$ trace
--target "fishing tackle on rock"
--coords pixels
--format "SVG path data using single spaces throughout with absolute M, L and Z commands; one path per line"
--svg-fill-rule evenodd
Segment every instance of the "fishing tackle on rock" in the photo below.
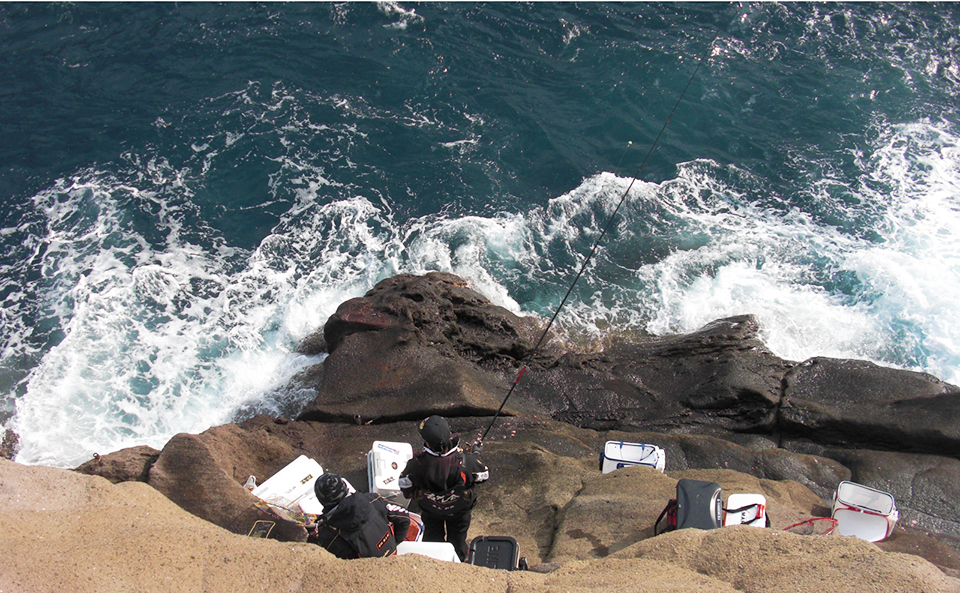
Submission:
M 719 35 L 718 31 L 701 56 L 685 87 L 680 94 L 676 103 L 664 123 L 641 163 L 636 176 L 632 178 L 614 210 L 609 217 L 571 284 L 540 336 L 534 348 L 525 356 L 524 360 L 532 358 L 539 350 L 549 331 L 596 251 L 605 234 L 615 218 L 653 151 L 704 61 L 709 54 Z M 527 368 L 524 363 L 519 371 L 514 381 L 489 424 L 475 443 L 481 443 L 495 423 L 507 402 L 514 391 Z

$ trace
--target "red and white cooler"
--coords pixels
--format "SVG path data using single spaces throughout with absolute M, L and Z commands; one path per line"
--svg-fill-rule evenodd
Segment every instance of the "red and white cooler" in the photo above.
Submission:
M 882 541 L 890 536 L 899 518 L 899 513 L 892 495 L 863 485 L 843 480 L 838 487 L 834 495 L 834 502 L 832 516 L 837 522 L 837 530 L 841 535 L 852 536 L 872 542 Z

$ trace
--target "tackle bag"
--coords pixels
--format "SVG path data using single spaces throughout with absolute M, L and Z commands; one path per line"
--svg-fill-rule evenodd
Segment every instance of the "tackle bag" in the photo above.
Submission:
M 680 479 L 676 485 L 677 498 L 670 500 L 659 516 L 654 526 L 654 534 L 658 535 L 663 532 L 686 528 L 713 529 L 721 527 L 723 510 L 720 486 L 714 482 L 686 479 Z M 665 528 L 661 531 L 659 527 L 661 521 L 666 518 Z
M 516 540 L 509 536 L 480 536 L 473 539 L 470 544 L 467 562 L 472 565 L 483 566 L 488 568 L 510 570 L 527 570 L 527 562 L 525 558 L 519 556 L 519 548 Z
M 836 528 L 841 535 L 853 536 L 872 542 L 882 541 L 890 536 L 899 518 L 899 513 L 892 495 L 863 485 L 847 481 L 842 481 L 834 494 L 834 503 L 831 516 L 837 521 Z
M 663 449 L 655 445 L 614 441 L 607 441 L 603 451 L 600 456 L 600 469 L 602 473 L 608 473 L 624 467 L 638 465 L 650 467 L 664 473 L 665 463 L 665 458 Z
M 359 493 L 345 497 L 332 511 L 320 516 L 316 533 L 316 542 L 341 559 L 357 558 L 385 557 L 397 554 L 397 542 L 392 525 L 377 506 L 386 504 L 380 496 L 374 493 Z

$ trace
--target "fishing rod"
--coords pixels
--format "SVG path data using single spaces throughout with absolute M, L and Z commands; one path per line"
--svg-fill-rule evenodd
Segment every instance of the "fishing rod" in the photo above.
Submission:
M 719 35 L 718 31 L 701 56 L 687 83 L 641 163 L 636 176 L 632 178 L 614 210 L 609 217 L 571 284 L 540 336 L 534 348 L 522 360 L 527 360 L 533 357 L 539 350 L 549 331 L 596 251 L 600 243 L 626 199 L 629 192 L 642 171 L 652 153 L 694 79 L 701 66 L 710 52 Z M 507 402 L 518 385 L 527 368 L 524 363 L 490 423 L 475 443 L 481 443 L 495 423 Z

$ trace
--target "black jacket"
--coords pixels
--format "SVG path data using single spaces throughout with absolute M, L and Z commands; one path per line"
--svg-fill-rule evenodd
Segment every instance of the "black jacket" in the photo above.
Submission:
M 325 548 L 336 556 L 343 559 L 390 556 L 396 553 L 397 541 L 402 541 L 409 527 L 410 522 L 408 510 L 391 503 L 376 493 L 355 493 L 347 496 L 333 509 L 324 513 L 320 518 L 316 534 L 311 540 Z
M 454 515 L 472 509 L 477 500 L 474 486 L 489 479 L 489 470 L 476 453 L 462 451 L 456 448 L 441 456 L 427 449 L 416 454 L 407 464 L 400 477 L 399 485 L 405 497 L 416 500 L 422 512 L 445 516 Z

